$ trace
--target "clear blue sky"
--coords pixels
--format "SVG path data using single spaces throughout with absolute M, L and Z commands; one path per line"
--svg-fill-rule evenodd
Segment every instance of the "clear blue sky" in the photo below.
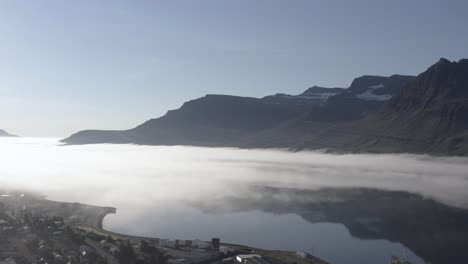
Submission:
M 211 93 L 231 94 L 256 97 L 281 92 L 296 94 L 313 85 L 347 87 L 354 77 L 366 74 L 387 75 L 398 74 L 418 74 L 442 57 L 455 60 L 468 56 L 468 0 L 454 1 L 409 0 L 387 1 L 372 0 L 362 1 L 299 1 L 228 0 L 144 1 L 137 0 L 27 1 L 0 1 L 0 128 L 25 136 L 66 136 L 81 129 L 121 129 L 133 127 L 148 119 L 160 116 L 170 109 L 178 108 L 184 101 Z

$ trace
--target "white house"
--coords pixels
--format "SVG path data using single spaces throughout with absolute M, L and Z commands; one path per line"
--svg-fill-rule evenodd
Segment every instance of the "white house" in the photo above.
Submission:
M 221 253 L 226 254 L 236 251 L 234 249 L 229 247 L 223 246 L 221 246 L 219 250 L 219 252 L 223 252 Z
M 202 249 L 206 249 L 211 247 L 211 243 L 198 240 L 199 239 L 195 239 L 194 241 L 193 239 L 192 246 L 194 247 Z
M 236 263 L 251 264 L 269 264 L 269 262 L 268 262 L 261 257 L 263 256 L 256 254 L 247 254 L 245 255 L 237 255 L 236 258 Z

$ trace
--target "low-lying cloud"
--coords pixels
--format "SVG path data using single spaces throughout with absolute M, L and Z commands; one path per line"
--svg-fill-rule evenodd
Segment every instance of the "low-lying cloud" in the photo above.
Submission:
M 230 195 L 240 195 L 254 185 L 308 189 L 316 189 L 324 187 L 363 187 L 407 191 L 438 200 L 449 205 L 468 208 L 468 158 L 454 157 L 434 157 L 422 155 L 383 155 L 355 154 L 339 155 L 316 152 L 301 152 L 295 153 L 277 150 L 246 150 L 222 148 L 209 148 L 174 146 L 96 145 L 72 146 L 62 146 L 54 139 L 22 139 L 0 139 L 0 185 L 8 189 L 25 188 L 38 191 L 53 199 L 115 206 L 115 201 L 125 198 L 128 204 L 145 204 L 157 201 L 193 200 Z

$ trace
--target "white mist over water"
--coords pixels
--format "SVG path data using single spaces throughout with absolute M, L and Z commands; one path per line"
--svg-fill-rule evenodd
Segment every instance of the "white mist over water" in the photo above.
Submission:
M 117 214 L 106 217 L 104 226 L 114 231 L 155 236 L 188 239 L 198 238 L 208 239 L 212 236 L 221 236 L 224 241 L 269 248 L 297 250 L 312 250 L 320 256 L 324 256 L 335 263 L 341 263 L 353 256 L 362 256 L 362 263 L 375 263 L 392 253 L 401 254 L 406 248 L 398 243 L 381 240 L 364 241 L 352 237 L 343 225 L 326 223 L 312 224 L 293 214 L 276 215 L 260 211 L 242 212 L 231 212 L 228 204 L 223 212 L 209 215 L 199 209 L 187 206 L 186 201 L 220 200 L 224 197 L 239 197 L 251 191 L 252 185 L 315 190 L 324 187 L 364 187 L 411 192 L 435 199 L 448 205 L 468 208 L 468 159 L 459 157 L 433 157 L 421 155 L 366 155 L 360 154 L 336 155 L 317 152 L 301 152 L 295 153 L 277 150 L 249 150 L 225 148 L 210 148 L 175 146 L 102 145 L 62 146 L 57 139 L 3 138 L 0 142 L 0 189 L 13 189 L 24 188 L 42 193 L 50 199 L 117 207 Z M 410 252 L 406 252 L 416 263 L 420 263 L 420 259 Z
M 204 199 L 210 197 L 241 193 L 245 187 L 253 184 L 283 187 L 295 187 L 303 189 L 316 189 L 322 187 L 366 187 L 406 191 L 433 198 L 451 206 L 468 208 L 468 158 L 458 157 L 434 157 L 419 155 L 377 155 L 359 154 L 337 155 L 314 152 L 302 152 L 296 153 L 274 150 L 245 150 L 241 149 L 170 146 L 102 145 L 63 146 L 55 139 L 15 138 L 2 138 L 0 142 L 0 185 L 9 188 L 26 188 L 41 192 L 53 199 L 84 202 L 111 206 L 114 199 L 125 196 L 129 203 L 148 203 L 152 200 Z

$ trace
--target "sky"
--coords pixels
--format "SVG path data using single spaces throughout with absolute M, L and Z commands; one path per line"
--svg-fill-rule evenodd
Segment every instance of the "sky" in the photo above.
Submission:
M 297 94 L 314 85 L 330 87 L 348 87 L 353 78 L 363 75 L 419 74 L 442 57 L 455 61 L 468 56 L 468 15 L 468 1 L 404 0 L 389 1 L 369 0 L 318 1 L 246 0 L 149 1 L 92 0 L 72 1 L 50 0 L 36 1 L 6 0 L 0 3 L 0 129 L 24 136 L 49 137 L 64 137 L 83 129 L 124 129 L 131 128 L 149 119 L 161 116 L 168 110 L 180 107 L 185 101 L 213 93 L 260 97 L 278 92 Z

